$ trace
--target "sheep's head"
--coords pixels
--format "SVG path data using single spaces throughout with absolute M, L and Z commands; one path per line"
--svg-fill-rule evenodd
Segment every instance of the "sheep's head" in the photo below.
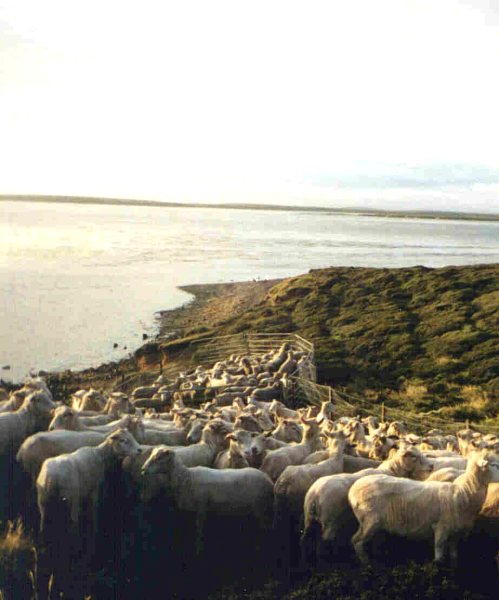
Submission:
M 107 437 L 107 443 L 110 444 L 113 451 L 118 458 L 124 458 L 133 455 L 140 454 L 142 450 L 137 442 L 131 433 L 125 429 L 119 428 Z
M 188 444 L 196 444 L 201 440 L 202 434 L 203 429 L 206 424 L 206 419 L 201 419 L 197 417 L 191 417 L 190 426 L 189 430 L 187 434 L 186 439 Z
M 152 451 L 150 456 L 141 468 L 141 474 L 144 475 L 169 474 L 173 470 L 176 459 L 174 451 L 172 449 L 165 446 L 159 446 Z
M 26 396 L 22 406 L 28 408 L 29 411 L 39 417 L 50 417 L 52 410 L 56 408 L 55 403 L 50 399 L 46 393 L 42 391 L 38 391 Z
M 263 435 L 255 432 L 251 432 L 241 429 L 237 429 L 232 433 L 228 434 L 227 439 L 237 444 L 248 463 L 252 466 L 258 468 L 262 463 L 265 452 L 265 445 Z
M 299 423 L 293 420 L 287 419 L 279 419 L 278 426 L 274 429 L 273 434 L 275 436 L 279 435 L 279 439 L 283 439 L 289 442 L 295 442 L 299 443 L 302 439 L 302 435 L 303 431 Z
M 408 474 L 405 476 L 418 480 L 425 480 L 433 470 L 433 466 L 429 459 L 416 448 L 401 448 L 397 454 L 397 456 L 401 461 L 404 471 Z
M 481 477 L 487 483 L 499 483 L 499 456 L 493 452 L 486 450 L 478 451 L 468 459 L 467 470 L 474 470 L 478 469 Z
M 66 406 L 62 406 L 57 408 L 53 412 L 53 416 L 52 420 L 49 425 L 48 429 L 49 431 L 60 430 L 77 430 L 78 426 L 78 418 L 74 410 Z
M 206 443 L 221 449 L 225 449 L 228 445 L 227 434 L 231 432 L 231 428 L 228 427 L 225 422 L 219 419 L 213 419 L 204 426 L 202 433 L 202 440 Z

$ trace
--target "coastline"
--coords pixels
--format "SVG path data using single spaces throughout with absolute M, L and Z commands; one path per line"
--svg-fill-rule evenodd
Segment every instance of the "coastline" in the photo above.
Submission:
M 47 373 L 41 372 L 48 380 L 49 385 L 56 395 L 75 391 L 82 387 L 90 387 L 106 389 L 113 389 L 127 379 L 157 367 L 156 358 L 151 362 L 147 361 L 148 348 L 154 347 L 159 343 L 184 337 L 195 332 L 201 333 L 204 328 L 208 329 L 242 313 L 263 300 L 271 288 L 284 279 L 274 279 L 210 284 L 195 284 L 177 287 L 193 296 L 190 300 L 177 308 L 157 311 L 155 315 L 159 323 L 159 332 L 147 340 L 135 350 L 132 357 L 100 364 L 96 366 L 79 370 L 52 371 Z M 16 387 L 21 384 L 11 386 Z
M 193 298 L 185 304 L 174 309 L 156 312 L 159 322 L 159 332 L 154 340 L 159 342 L 176 339 L 194 333 L 199 333 L 228 319 L 238 315 L 263 300 L 270 288 L 284 279 L 274 279 L 208 284 L 195 284 L 177 287 L 183 291 L 192 294 Z
M 479 213 L 438 210 L 434 211 L 424 210 L 404 210 L 355 207 L 334 207 L 266 204 L 250 203 L 228 203 L 164 202 L 153 200 L 124 199 L 69 196 L 33 196 L 17 194 L 12 195 L 0 194 L 0 202 L 56 203 L 111 206 L 131 206 L 161 208 L 186 208 L 252 210 L 295 212 L 309 212 L 336 215 L 412 219 L 447 220 L 480 221 L 499 222 L 499 213 Z

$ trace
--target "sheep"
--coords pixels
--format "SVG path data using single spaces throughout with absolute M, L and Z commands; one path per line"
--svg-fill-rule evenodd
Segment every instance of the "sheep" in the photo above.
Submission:
M 105 478 L 106 472 L 119 460 L 130 454 L 139 454 L 141 450 L 135 439 L 128 431 L 121 429 L 110 434 L 102 443 L 95 447 L 83 447 L 71 453 L 51 458 L 44 461 L 36 482 L 38 507 L 40 512 L 40 532 L 44 534 L 47 524 L 47 510 L 53 502 L 55 507 L 67 505 L 68 509 L 71 528 L 77 529 L 82 506 L 85 501 L 90 501 L 92 521 L 95 525 L 98 502 L 99 489 Z
M 313 540 L 315 525 L 320 528 L 322 542 L 333 542 L 341 529 L 347 525 L 353 518 L 348 502 L 348 492 L 354 482 L 368 475 L 384 473 L 399 477 L 411 477 L 421 479 L 426 478 L 432 469 L 428 460 L 417 449 L 403 449 L 398 451 L 394 457 L 384 461 L 377 469 L 367 469 L 349 474 L 344 473 L 320 478 L 309 488 L 304 501 L 304 530 L 302 536 L 302 545 L 304 556 L 307 552 L 307 544 Z M 317 544 L 316 548 L 318 556 L 321 545 Z
M 39 430 L 45 429 L 48 424 L 51 412 L 56 406 L 46 393 L 42 391 L 38 391 L 27 395 L 21 407 L 16 412 L 0 414 L 0 456 L 9 451 L 15 453 L 25 438 Z
M 298 422 L 288 419 L 278 418 L 277 427 L 272 431 L 272 435 L 275 439 L 280 440 L 287 443 L 294 442 L 300 443 L 303 435 L 303 431 L 302 427 Z
M 241 449 L 236 439 L 230 437 L 233 434 L 229 434 L 229 447 L 228 449 L 219 453 L 214 462 L 214 468 L 219 469 L 238 469 L 245 468 L 250 466 Z
M 284 374 L 291 375 L 297 370 L 298 364 L 293 355 L 291 351 L 287 353 L 287 358 L 278 369 L 278 373 Z
M 467 459 L 463 457 L 455 456 L 448 457 L 442 456 L 443 457 L 428 458 L 433 465 L 435 471 L 436 470 L 448 467 L 452 467 L 461 470 L 465 470 L 467 463 Z
M 277 417 L 292 419 L 298 419 L 299 415 L 297 411 L 287 408 L 283 403 L 279 401 L 274 399 L 271 403 L 269 407 L 269 412 L 273 414 Z
M 101 425 L 95 425 L 91 427 L 83 424 L 81 418 L 75 410 L 67 406 L 60 406 L 55 409 L 53 413 L 53 417 L 48 427 L 48 431 L 63 430 L 79 431 L 92 430 L 104 433 L 109 433 L 121 427 L 124 428 L 129 425 L 131 417 L 128 415 L 117 421 Z
M 253 517 L 258 525 L 264 529 L 268 528 L 271 522 L 273 498 L 273 484 L 265 474 L 254 468 L 216 470 L 200 466 L 192 468 L 185 467 L 176 451 L 160 447 L 153 450 L 142 468 L 142 474 L 146 476 L 158 474 L 161 476 L 161 486 L 167 490 L 172 499 L 174 508 L 194 513 L 196 522 L 196 554 L 200 554 L 203 540 L 205 519 L 211 514 L 218 516 L 236 516 Z M 152 486 L 157 486 L 159 482 L 151 482 Z
M 20 408 L 24 401 L 25 397 L 27 393 L 27 390 L 21 389 L 13 392 L 10 395 L 6 400 L 1 403 L 0 408 L 0 413 L 9 412 L 15 412 Z
M 363 457 L 351 456 L 344 454 L 344 473 L 354 473 L 365 469 L 372 468 L 376 468 L 380 466 L 382 462 L 375 460 Z
M 279 380 L 265 387 L 261 388 L 257 388 L 253 389 L 250 393 L 250 398 L 259 401 L 271 401 L 282 396 L 281 384 Z
M 458 470 L 452 467 L 446 467 L 434 471 L 429 475 L 426 481 L 452 482 L 465 471 Z
M 80 390 L 72 395 L 72 408 L 78 411 L 93 411 L 100 412 L 104 409 L 106 402 L 105 397 L 95 389 L 91 388 L 90 390 Z
M 263 462 L 261 469 L 275 482 L 287 466 L 292 465 L 301 464 L 306 457 L 313 452 L 321 448 L 319 427 L 314 419 L 310 420 L 301 419 L 304 427 L 303 441 L 286 447 L 271 451 L 267 454 Z
M 387 475 L 370 475 L 356 482 L 351 488 L 348 496 L 350 504 L 359 523 L 359 529 L 351 539 L 357 556 L 363 564 L 370 562 L 364 545 L 380 530 L 410 538 L 424 538 L 434 536 L 434 560 L 441 563 L 449 550 L 453 565 L 457 562 L 457 543 L 460 537 L 470 531 L 486 498 L 488 483 L 499 482 L 499 456 L 485 450 L 470 457 L 465 473 L 452 482 L 424 482 L 393 478 Z
M 231 432 L 227 427 L 225 423 L 217 419 L 214 419 L 206 424 L 203 430 L 200 443 L 185 447 L 178 447 L 173 450 L 183 464 L 188 467 L 200 466 L 204 466 L 208 467 L 212 465 L 215 458 L 228 444 L 226 437 Z
M 482 506 L 480 511 L 480 515 L 489 518 L 499 519 L 499 483 L 490 483 L 488 487 L 487 494 L 485 501 Z
M 228 440 L 233 440 L 238 444 L 239 448 L 243 455 L 249 466 L 257 468 L 260 467 L 267 450 L 266 445 L 266 434 L 259 434 L 255 432 L 251 432 L 241 429 L 237 429 L 227 435 Z M 223 450 L 217 457 L 218 462 L 222 461 L 226 462 L 228 459 L 229 450 Z
M 313 464 L 309 464 L 293 465 L 286 467 L 275 483 L 274 487 L 275 501 L 275 519 L 282 519 L 284 514 L 299 516 L 303 511 L 303 504 L 306 493 L 313 483 L 319 478 L 337 473 L 341 473 L 343 469 L 343 450 L 345 443 L 344 439 L 339 440 L 335 438 L 331 440 L 329 448 L 329 457 L 319 463 Z

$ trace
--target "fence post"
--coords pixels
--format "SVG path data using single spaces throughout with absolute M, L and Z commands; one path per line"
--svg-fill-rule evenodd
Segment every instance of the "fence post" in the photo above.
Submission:
M 385 408 L 385 404 L 383 401 L 381 404 L 381 420 L 383 424 L 385 421 L 386 413 Z

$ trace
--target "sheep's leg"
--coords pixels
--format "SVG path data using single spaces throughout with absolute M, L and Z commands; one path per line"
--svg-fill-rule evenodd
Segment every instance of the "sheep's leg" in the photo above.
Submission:
M 458 564 L 458 538 L 454 537 L 450 539 L 449 544 L 449 549 L 450 555 L 451 565 L 453 568 L 457 568 Z
M 365 543 L 369 541 L 379 529 L 379 523 L 373 521 L 369 523 L 361 523 L 359 528 L 352 538 L 352 542 L 356 554 L 360 562 L 364 564 L 369 564 L 369 557 L 365 548 Z
M 196 557 L 200 556 L 203 549 L 204 532 L 205 520 L 205 514 L 202 512 L 198 512 L 196 518 L 196 532 L 195 549 Z
M 444 561 L 448 539 L 448 533 L 441 527 L 436 526 L 434 534 L 434 561 L 438 563 L 442 563 Z M 457 554 L 457 547 L 456 549 L 456 556 Z

